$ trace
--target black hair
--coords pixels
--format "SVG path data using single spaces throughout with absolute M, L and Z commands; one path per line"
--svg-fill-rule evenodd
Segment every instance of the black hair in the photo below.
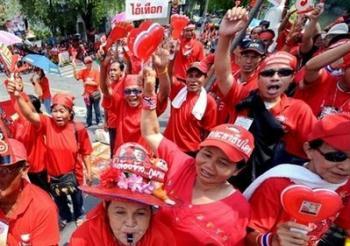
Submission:
M 259 26 L 265 27 L 266 29 L 269 28 L 270 24 L 270 22 L 266 20 L 262 20 L 259 24 Z
M 321 139 L 317 139 L 309 141 L 309 145 L 311 149 L 317 149 L 321 147 L 323 145 L 324 141 Z
M 30 94 L 31 95 L 28 95 L 29 98 L 31 102 L 34 107 L 36 112 L 40 114 L 41 112 L 42 114 L 41 107 L 41 102 L 39 98 L 35 96 Z
M 334 44 L 343 39 L 350 39 L 350 35 L 348 34 L 339 34 L 337 35 L 333 36 L 335 37 L 331 37 L 329 43 L 328 42 L 328 47 L 332 45 L 333 44 Z
M 243 160 L 240 161 L 235 164 L 237 168 L 237 170 L 240 170 L 244 168 L 245 166 L 246 168 L 246 162 Z
M 119 60 L 111 60 L 110 65 L 110 66 L 115 63 L 118 63 L 119 65 L 120 70 L 123 72 L 125 68 L 125 66 L 124 62 L 123 62 Z

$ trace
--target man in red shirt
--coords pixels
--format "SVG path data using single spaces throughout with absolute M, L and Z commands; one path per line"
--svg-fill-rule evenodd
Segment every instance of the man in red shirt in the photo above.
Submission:
M 207 70 L 207 66 L 202 62 L 195 62 L 187 69 L 186 85 L 178 80 L 174 79 L 171 88 L 170 99 L 172 103 L 170 116 L 167 127 L 164 132 L 164 136 L 177 144 L 181 150 L 192 156 L 194 156 L 199 149 L 199 144 L 208 131 L 216 125 L 216 104 L 214 98 L 206 92 L 202 86 L 206 78 Z
M 241 8 L 236 8 L 226 14 L 221 23 L 219 40 L 215 58 L 215 70 L 218 80 L 218 85 L 225 101 L 229 106 L 234 108 L 238 116 L 233 123 L 244 127 L 253 133 L 255 140 L 256 149 L 248 163 L 247 168 L 241 172 L 233 183 L 243 190 L 253 180 L 258 176 L 273 166 L 286 161 L 300 164 L 305 161 L 300 159 L 306 158 L 302 146 L 316 119 L 308 105 L 302 101 L 286 97 L 284 93 L 293 79 L 297 62 L 295 57 L 286 52 L 278 52 L 269 56 L 262 61 L 257 72 L 259 74 L 257 82 L 258 89 L 254 91 L 247 97 L 243 86 L 233 77 L 230 64 L 230 55 L 229 48 L 231 40 L 236 33 L 242 29 L 243 25 L 246 21 L 245 16 L 247 14 L 245 10 Z
M 100 101 L 101 97 L 99 89 L 99 71 L 92 68 L 93 59 L 89 56 L 84 57 L 84 63 L 86 67 L 78 72 L 76 71 L 76 67 L 75 62 L 72 62 L 74 76 L 76 80 L 82 80 L 84 85 L 84 93 L 83 95 L 87 110 L 87 117 L 86 121 L 87 127 L 92 126 L 92 108 L 94 108 L 97 126 L 101 121 L 100 105 Z
M 313 112 L 317 117 L 321 118 L 326 115 L 338 112 L 350 112 L 350 42 L 345 42 L 336 47 L 328 50 L 321 54 L 311 59 L 305 66 L 305 73 L 304 78 L 295 94 L 296 98 L 304 100 L 312 108 Z M 330 73 L 330 69 L 334 70 L 335 69 L 339 71 L 336 76 Z
M 349 140 L 350 134 L 350 115 L 345 113 L 329 115 L 318 121 L 308 137 L 308 141 L 303 145 L 310 161 L 303 166 L 284 164 L 274 167 L 254 181 L 246 190 L 244 194 L 249 200 L 252 207 L 252 214 L 249 226 L 251 229 L 247 237 L 250 245 L 316 245 L 322 236 L 327 230 L 333 221 L 347 231 L 350 229 L 350 219 L 348 215 L 350 192 L 349 186 L 350 168 L 350 144 Z M 336 191 L 342 198 L 344 207 L 340 209 L 337 213 L 324 220 L 306 225 L 295 222 L 294 218 L 286 213 L 282 207 L 281 196 L 282 192 L 288 187 L 294 184 L 303 185 L 313 189 L 318 188 Z M 260 244 L 261 240 L 265 240 L 270 242 L 270 244 Z M 301 232 L 305 230 L 305 234 Z
M 184 28 L 183 35 L 180 42 L 178 50 L 175 55 L 175 58 L 173 66 L 173 75 L 177 78 L 184 80 L 186 76 L 187 69 L 193 62 L 200 61 L 204 58 L 204 48 L 202 43 L 196 39 L 195 34 L 195 24 L 189 24 Z
M 57 209 L 54 203 L 47 193 L 34 185 L 30 184 L 25 178 L 28 167 L 26 160 L 26 151 L 22 143 L 14 139 L 6 139 L 2 130 L 0 141 L 1 146 L 0 155 L 0 245 L 25 245 L 20 243 L 26 242 L 26 245 L 58 245 L 59 241 L 59 235 Z

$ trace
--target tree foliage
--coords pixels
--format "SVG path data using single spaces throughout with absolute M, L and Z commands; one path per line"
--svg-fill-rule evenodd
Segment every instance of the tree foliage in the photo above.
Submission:
M 21 10 L 18 0 L 0 0 L 0 26 L 3 26 L 7 20 L 9 20 L 20 14 L 20 10 Z

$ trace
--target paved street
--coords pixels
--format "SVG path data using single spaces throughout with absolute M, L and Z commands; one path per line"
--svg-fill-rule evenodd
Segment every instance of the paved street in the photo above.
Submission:
M 50 82 L 51 90 L 52 94 L 59 92 L 69 92 L 76 97 L 75 102 L 75 119 L 78 121 L 85 122 L 86 111 L 85 106 L 83 100 L 81 96 L 83 91 L 83 87 L 81 82 L 77 81 L 73 78 L 72 67 L 69 65 L 61 68 L 61 76 L 53 75 L 49 74 L 47 76 Z M 69 240 L 71 233 L 76 229 L 75 223 L 69 223 L 61 233 L 61 240 L 60 245 L 65 245 Z M 33 86 L 30 82 L 31 73 L 27 75 L 22 75 L 24 82 L 24 90 L 29 94 L 34 94 Z M 85 196 L 85 201 L 84 206 L 86 211 L 88 211 L 97 204 L 98 200 L 93 198 L 89 196 Z M 0 88 L 0 101 L 8 100 L 9 97 L 2 82 Z M 160 123 L 163 130 L 166 125 L 167 120 L 169 115 L 168 110 L 160 117 Z M 90 137 L 94 142 L 94 131 L 96 130 L 96 126 L 88 128 Z M 5 74 L 0 73 L 0 80 L 3 82 L 6 78 Z M 78 64 L 78 69 L 83 67 Z

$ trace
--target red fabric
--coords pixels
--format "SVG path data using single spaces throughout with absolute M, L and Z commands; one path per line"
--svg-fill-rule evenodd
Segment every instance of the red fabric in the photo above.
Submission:
M 213 53 L 211 53 L 206 56 L 204 58 L 201 62 L 205 63 L 208 68 L 210 69 L 211 67 L 214 63 L 215 54 Z
M 346 230 L 350 230 L 350 180 L 348 180 L 348 182 L 343 186 L 338 189 L 338 192 L 343 199 L 344 203 L 344 206 L 337 218 L 335 222 L 335 224 L 336 224 Z
M 29 164 L 29 173 L 35 173 L 40 172 L 46 169 L 47 162 L 46 155 L 46 146 L 44 142 L 44 137 L 39 131 L 37 127 L 36 127 L 24 118 L 20 116 L 20 118 L 16 120 L 13 124 L 14 124 L 14 130 L 12 133 L 14 138 L 23 143 L 27 151 L 27 161 Z
M 248 203 L 239 191 L 236 191 L 231 195 L 221 200 L 207 204 L 196 205 L 192 204 L 192 196 L 193 186 L 196 178 L 195 159 L 185 154 L 173 143 L 164 137 L 158 149 L 159 157 L 167 161 L 169 169 L 165 188 L 169 194 L 177 203 L 174 207 L 168 208 L 162 208 L 156 216 L 166 223 L 173 230 L 176 239 L 177 245 L 240 245 L 244 245 L 244 238 L 246 235 L 246 227 L 248 223 L 250 215 L 250 208 Z
M 73 234 L 70 241 L 69 246 L 93 246 L 97 245 L 112 246 L 119 246 L 119 245 L 115 238 L 107 220 L 105 208 L 103 206 L 101 202 L 97 207 L 92 210 L 87 216 L 87 221 L 82 224 Z M 176 245 L 175 240 L 173 233 L 169 230 L 167 226 L 158 220 L 153 218 L 150 226 L 147 231 L 142 238 L 137 244 L 137 246 L 148 246 L 152 245 L 163 246 L 172 246 Z
M 41 97 L 42 101 L 43 100 L 51 98 L 51 96 L 49 82 L 48 78 L 46 76 L 42 78 L 41 78 L 39 82 L 40 85 L 42 89 L 42 93 L 43 93 Z
M 183 103 L 180 108 L 177 109 L 171 106 L 171 111 L 167 126 L 164 133 L 164 136 L 176 143 L 183 151 L 197 151 L 199 148 L 199 144 L 202 140 L 201 133 L 205 130 L 209 131 L 213 127 L 216 125 L 216 109 L 217 107 L 214 98 L 208 94 L 207 97 L 207 107 L 203 117 L 200 121 L 195 118 L 192 113 L 193 108 L 199 96 L 197 93 L 193 93 L 189 92 L 186 99 Z M 171 88 L 170 99 L 171 101 L 175 98 L 177 94 L 185 85 L 175 79 Z
M 113 110 L 107 110 L 106 108 L 107 116 L 107 127 L 110 128 L 116 128 L 118 123 L 118 119 L 117 116 Z M 122 81 L 117 81 L 119 82 L 113 82 L 110 86 L 112 90 L 113 95 L 118 94 L 121 96 L 123 95 L 123 85 Z
M 282 94 L 280 102 L 271 109 L 269 110 L 281 124 L 284 129 L 285 135 L 283 136 L 283 140 L 285 143 L 287 152 L 302 158 L 306 158 L 305 154 L 303 150 L 303 145 L 307 140 L 307 138 L 317 120 L 309 106 L 305 103 L 303 101 L 292 98 L 288 98 L 286 95 Z M 243 88 L 243 86 L 235 82 L 229 92 L 224 99 L 224 100 L 229 106 L 233 107 L 243 99 L 246 97 L 246 92 Z M 247 112 L 243 111 L 238 114 L 247 117 Z M 236 119 L 234 117 L 230 123 L 234 123 Z M 235 113 L 237 117 L 237 112 L 235 112 Z
M 190 40 L 182 39 L 181 42 L 179 51 L 176 54 L 174 63 L 173 68 L 173 75 L 176 77 L 182 78 L 186 78 L 186 72 L 188 68 L 193 62 L 200 61 L 204 58 L 204 48 L 202 43 L 194 38 Z M 185 54 L 189 53 L 189 55 L 185 57 L 184 52 Z
M 304 101 L 310 106 L 313 112 L 318 117 L 322 111 L 322 107 L 326 106 L 333 107 L 337 108 L 340 112 L 350 112 L 350 93 L 337 89 L 337 78 L 333 76 L 325 70 L 323 70 L 320 77 L 315 81 L 310 81 L 313 85 L 302 88 L 298 88 L 295 94 L 295 97 Z
M 294 183 L 287 178 L 269 178 L 260 185 L 253 194 L 249 201 L 252 208 L 252 213 L 251 220 L 248 226 L 261 233 L 272 232 L 276 232 L 276 228 L 279 223 L 285 222 L 293 219 L 287 214 L 283 210 L 280 200 L 280 195 L 283 190 L 290 185 Z M 317 240 L 326 232 L 332 223 L 336 219 L 333 217 L 318 223 L 310 225 L 316 227 L 313 231 L 309 233 L 311 240 L 309 241 L 309 245 L 316 245 Z M 342 188 L 340 187 L 337 191 L 338 193 Z M 341 209 L 341 213 L 345 212 L 347 212 Z
M 95 91 L 99 90 L 99 73 L 97 70 L 91 69 L 92 70 L 85 69 L 81 69 L 77 74 L 77 75 L 78 80 L 83 80 L 84 86 L 84 93 L 89 94 L 90 94 Z M 97 83 L 97 85 L 85 85 L 86 81 L 90 78 L 92 82 L 93 81 Z
M 72 109 L 74 104 L 74 96 L 73 96 L 69 94 L 62 93 L 59 93 L 55 94 L 52 100 L 52 105 L 62 105 L 70 109 Z
M 59 233 L 57 211 L 57 207 L 47 193 L 34 185 L 30 184 L 25 181 L 24 180 L 23 189 L 16 203 L 13 213 L 10 217 L 6 217 L 0 208 L 0 220 L 4 221 L 9 224 L 8 245 L 20 245 L 20 238 L 22 234 L 30 234 L 31 241 L 31 245 L 36 246 L 58 245 L 59 241 Z
M 46 136 L 47 154 L 47 170 L 49 175 L 54 176 L 59 176 L 68 172 L 72 171 L 76 171 L 76 168 L 81 168 L 79 165 L 79 155 L 83 156 L 91 154 L 92 148 L 88 133 L 82 124 L 78 123 L 69 122 L 66 126 L 62 127 L 57 126 L 52 118 L 42 115 L 40 117 L 40 130 Z
M 147 147 L 145 140 L 141 136 L 140 123 L 142 107 L 142 102 L 135 108 L 130 107 L 127 102 L 124 98 L 123 94 L 116 93 L 111 97 L 103 97 L 102 105 L 108 112 L 112 111 L 115 115 L 118 120 L 116 126 L 111 128 L 116 128 L 118 131 L 115 142 L 114 153 L 121 144 L 128 142 L 135 142 Z M 167 104 L 163 105 L 157 106 L 157 114 L 159 115 L 165 111 Z M 124 82 L 121 87 L 124 88 Z

